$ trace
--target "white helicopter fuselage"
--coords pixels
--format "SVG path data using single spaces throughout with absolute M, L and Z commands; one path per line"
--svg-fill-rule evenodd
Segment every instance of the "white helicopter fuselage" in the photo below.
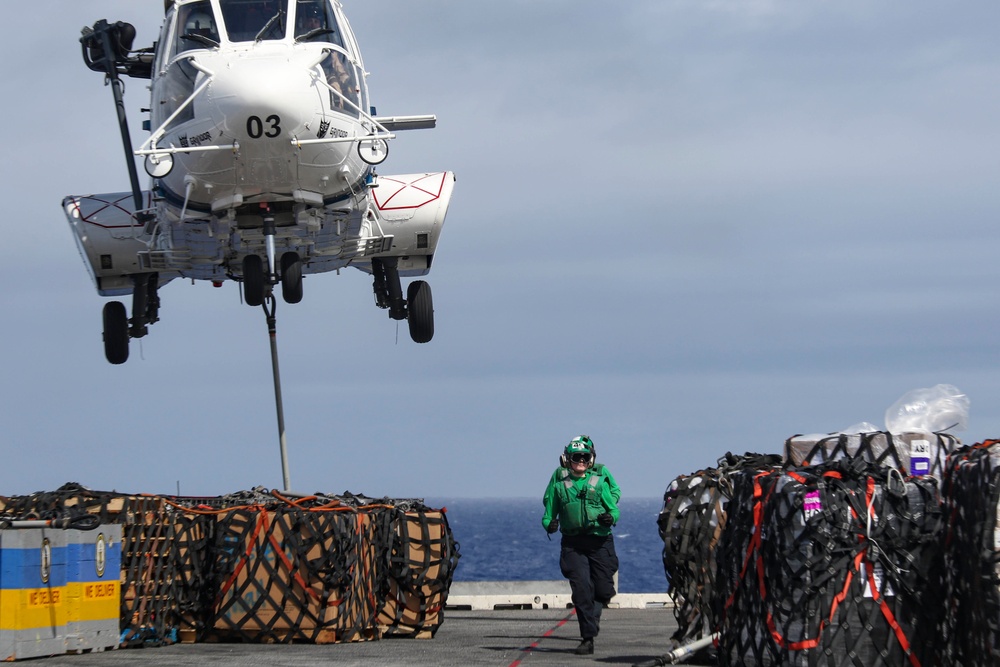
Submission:
M 434 127 L 434 116 L 377 117 L 369 102 L 365 71 L 357 43 L 338 0 L 166 0 L 165 20 L 154 50 L 131 51 L 130 25 L 101 22 L 83 32 L 84 59 L 93 70 L 107 69 L 113 84 L 117 72 L 150 79 L 149 136 L 134 153 L 142 158 L 152 182 L 140 195 L 133 176 L 133 192 L 65 198 L 64 208 L 100 295 L 124 295 L 150 280 L 153 290 L 177 276 L 220 283 L 232 278 L 263 289 L 300 276 L 353 266 L 375 275 L 376 301 L 396 319 L 405 319 L 405 311 L 385 304 L 398 298 L 398 276 L 424 275 L 429 270 L 452 193 L 454 177 L 449 171 L 378 177 L 374 168 L 385 159 L 394 130 Z M 388 292 L 378 281 L 389 276 Z
M 167 17 L 160 41 L 153 69 L 151 119 L 155 131 L 143 149 L 170 148 L 198 148 L 203 150 L 173 154 L 181 168 L 161 179 L 161 186 L 176 203 L 186 196 L 201 210 L 224 211 L 242 203 L 298 199 L 314 204 L 358 192 L 371 168 L 355 150 L 357 138 L 378 133 L 377 123 L 369 115 L 368 98 L 360 52 L 338 5 L 331 5 L 336 22 L 335 42 L 303 40 L 287 30 L 282 38 L 245 41 L 249 34 L 234 36 L 236 43 L 217 36 L 221 44 L 213 48 L 176 36 L 184 27 L 184 16 Z M 176 13 L 192 13 L 200 9 L 198 2 L 180 5 Z
M 183 54 L 178 57 L 197 69 L 196 84 L 204 85 L 203 92 L 193 99 L 191 119 L 171 124 L 151 149 L 153 158 L 157 147 L 212 149 L 174 153 L 175 168 L 158 182 L 166 197 L 179 207 L 187 200 L 189 208 L 207 212 L 225 212 L 243 204 L 288 201 L 317 205 L 362 192 L 371 167 L 361 160 L 350 141 L 297 145 L 298 140 L 322 139 L 326 137 L 353 138 L 373 133 L 358 118 L 330 111 L 328 103 L 329 94 L 315 73 L 317 60 L 329 53 L 313 44 L 296 45 L 267 43 L 248 49 Z M 181 68 L 176 65 L 154 81 L 153 109 L 168 110 L 170 82 L 161 80 L 179 75 Z

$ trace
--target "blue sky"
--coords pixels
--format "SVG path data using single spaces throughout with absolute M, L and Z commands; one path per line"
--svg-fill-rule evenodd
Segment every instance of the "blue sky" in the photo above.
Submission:
M 736 0 L 537 1 L 349 0 L 344 4 L 364 53 L 373 100 L 382 115 L 436 113 L 438 129 L 400 134 L 381 173 L 450 169 L 459 179 L 432 273 L 436 317 L 435 339 L 419 347 L 373 303 L 368 276 L 356 271 L 308 277 L 302 304 L 278 306 L 278 332 L 292 488 L 398 497 L 540 496 L 562 446 L 575 434 L 588 433 L 628 495 L 659 496 L 676 475 L 711 466 L 728 451 L 778 452 L 791 434 L 836 431 L 865 420 L 882 426 L 886 409 L 908 390 L 950 382 L 970 397 L 967 443 L 1000 436 L 1000 265 L 993 259 L 1000 245 L 1000 128 L 1000 48 L 994 35 L 1000 11 L 994 3 Z M 0 255 L 6 360 L 0 392 L 6 463 L 0 471 L 0 494 L 52 490 L 68 480 L 104 490 L 212 495 L 281 482 L 267 331 L 261 311 L 240 304 L 237 287 L 173 282 L 162 291 L 161 320 L 120 368 L 105 363 L 101 342 L 101 306 L 58 206 L 63 195 L 125 190 L 127 181 L 110 92 L 79 58 L 78 29 L 101 18 L 135 23 L 138 46 L 153 42 L 162 14 L 159 0 L 44 1 L 31 6 L 45 18 L 45 32 L 17 31 L 0 46 L 4 67 L 6 154 L 0 173 L 6 206 Z M 144 81 L 128 80 L 126 98 L 135 143 L 143 139 L 139 109 L 149 103 Z

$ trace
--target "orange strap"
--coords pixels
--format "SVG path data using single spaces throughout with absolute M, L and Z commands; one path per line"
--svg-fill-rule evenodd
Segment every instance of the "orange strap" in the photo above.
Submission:
M 847 598 L 854 574 L 861 569 L 862 563 L 866 564 L 867 581 L 863 584 L 869 587 L 883 615 L 892 629 L 902 649 L 908 654 L 912 667 L 920 667 L 919 659 L 912 653 L 909 641 L 885 600 L 878 592 L 871 563 L 865 557 L 865 551 L 861 550 L 856 554 L 841 590 L 834 597 L 828 616 L 821 621 L 813 638 L 790 643 L 779 631 L 769 609 L 766 613 L 766 623 L 772 638 L 779 646 L 795 651 L 812 649 L 818 646 L 824 629 L 833 622 L 840 604 Z M 763 506 L 770 498 L 772 494 L 761 500 L 763 494 L 759 480 L 760 474 L 755 477 L 754 498 L 754 533 L 740 577 L 742 582 L 752 552 L 756 551 L 756 568 L 758 579 L 758 589 L 763 602 L 767 599 L 763 559 L 759 551 Z M 869 476 L 866 481 L 865 506 L 871 513 L 871 503 L 875 489 L 875 480 Z M 801 483 L 805 482 L 804 478 L 795 472 L 786 473 Z M 829 471 L 823 475 L 840 479 L 840 474 L 834 471 Z M 851 506 L 850 511 L 853 518 L 858 519 L 858 513 Z M 867 536 L 858 534 L 858 542 L 863 544 Z M 727 610 L 735 596 L 735 591 L 726 604 Z
M 267 516 L 268 512 L 263 507 L 253 507 L 258 511 L 255 528 L 247 544 L 245 551 L 236 566 L 230 578 L 226 581 L 219 594 L 219 599 L 222 599 L 234 584 L 243 569 L 249 561 L 257 543 L 257 539 L 263 529 L 266 533 L 268 541 L 272 547 L 276 555 L 283 563 L 292 577 L 302 590 L 316 599 L 321 601 L 321 595 L 308 585 L 293 565 L 270 530 Z M 342 603 L 343 599 L 326 602 L 327 606 L 337 606 Z
M 253 549 L 260 531 L 262 524 L 258 514 L 258 518 L 252 537 L 248 540 L 244 555 L 240 559 L 231 576 L 226 582 L 220 592 L 219 599 L 223 598 L 235 582 L 239 574 L 248 561 Z

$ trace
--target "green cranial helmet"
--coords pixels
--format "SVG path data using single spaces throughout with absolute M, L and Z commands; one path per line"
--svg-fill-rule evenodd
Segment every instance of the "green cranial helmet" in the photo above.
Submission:
M 581 435 L 572 439 L 565 449 L 564 452 L 567 457 L 579 453 L 588 453 L 592 456 L 596 455 L 595 447 L 591 439 L 585 435 Z

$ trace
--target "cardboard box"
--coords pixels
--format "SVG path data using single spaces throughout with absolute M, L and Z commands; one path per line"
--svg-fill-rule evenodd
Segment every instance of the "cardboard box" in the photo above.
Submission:
M 396 535 L 401 547 L 400 562 L 394 563 L 391 569 L 388 594 L 378 620 L 385 634 L 390 635 L 430 638 L 443 622 L 443 612 L 452 577 L 450 550 L 453 544 L 443 512 L 399 512 L 397 519 Z
M 372 520 L 368 515 L 352 512 L 310 512 L 302 510 L 259 511 L 242 509 L 218 516 L 220 539 L 216 564 L 221 575 L 212 624 L 214 638 L 223 639 L 239 637 L 244 640 L 271 642 L 307 641 L 321 643 L 373 637 L 375 611 L 373 550 L 370 539 L 364 539 Z

